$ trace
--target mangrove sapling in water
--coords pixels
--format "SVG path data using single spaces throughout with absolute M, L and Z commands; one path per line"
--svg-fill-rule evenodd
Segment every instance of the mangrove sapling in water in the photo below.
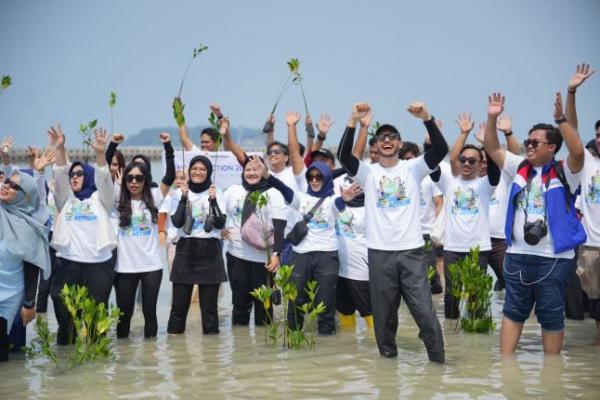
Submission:
M 0 84 L 0 95 L 9 87 L 12 85 L 12 78 L 8 75 L 3 75 Z
M 97 124 L 97 119 L 94 119 L 85 124 L 83 123 L 80 124 L 79 132 L 82 137 L 82 143 L 84 147 L 84 159 L 87 164 L 89 161 L 89 150 L 92 142 L 92 138 L 93 130 Z
M 38 315 L 36 319 L 35 328 L 37 337 L 32 340 L 30 346 L 25 347 L 26 355 L 31 358 L 38 356 L 43 356 L 52 361 L 58 370 L 61 370 L 58 360 L 54 345 L 56 337 L 56 335 L 50 332 L 47 320 L 45 317 Z
M 479 246 L 470 250 L 469 255 L 453 264 L 448 266 L 451 283 L 451 288 L 450 293 L 459 299 L 461 306 L 460 318 L 457 324 L 457 329 L 462 329 L 467 332 L 486 333 L 491 333 L 495 328 L 495 324 L 492 319 L 491 310 L 491 303 L 492 277 L 487 275 L 486 271 L 479 266 Z

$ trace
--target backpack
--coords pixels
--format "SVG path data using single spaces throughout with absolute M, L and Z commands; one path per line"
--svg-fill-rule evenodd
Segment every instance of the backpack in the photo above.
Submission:
M 557 177 L 565 189 L 566 190 L 565 199 L 565 203 L 568 211 L 570 208 L 571 192 L 570 187 L 566 179 L 563 162 L 561 161 L 554 161 L 554 165 L 553 165 L 557 175 Z M 519 171 L 530 162 L 525 158 L 517 167 L 517 171 Z

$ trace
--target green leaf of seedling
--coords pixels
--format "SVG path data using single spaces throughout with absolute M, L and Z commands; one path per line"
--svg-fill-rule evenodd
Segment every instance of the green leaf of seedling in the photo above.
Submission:
M 12 84 L 12 78 L 8 75 L 3 75 L 2 78 L 0 86 L 1 89 L 4 90 L 11 86 Z
M 175 97 L 174 101 L 173 102 L 173 107 L 174 117 L 178 126 L 182 126 L 185 125 L 184 109 L 184 105 L 179 97 Z
M 369 136 L 375 136 L 376 132 L 380 127 L 381 125 L 379 121 L 376 121 L 372 126 L 368 133 L 369 133 Z
M 94 119 L 90 121 L 88 125 L 90 129 L 94 129 L 96 127 L 97 123 L 97 119 Z
M 291 72 L 295 74 L 299 74 L 300 61 L 296 58 L 291 58 L 287 63 L 288 67 L 290 71 Z
M 116 93 L 113 91 L 111 91 L 109 101 L 109 107 L 113 109 L 116 104 Z

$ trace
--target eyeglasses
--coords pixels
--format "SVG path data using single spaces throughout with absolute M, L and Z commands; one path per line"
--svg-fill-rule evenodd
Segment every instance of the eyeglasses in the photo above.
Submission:
M 309 182 L 314 180 L 315 181 L 319 182 L 323 181 L 324 178 L 323 175 L 319 174 L 309 174 L 307 178 L 307 179 Z
M 550 144 L 552 143 L 548 142 L 541 141 L 537 139 L 525 139 L 523 143 L 525 148 L 529 147 L 530 144 L 533 149 L 537 148 L 539 144 Z
M 83 170 L 80 170 L 76 171 L 72 171 L 68 173 L 69 178 L 71 179 L 75 177 L 82 177 L 84 176 L 84 172 Z
M 387 138 L 391 141 L 400 139 L 400 134 L 395 132 L 386 132 L 384 133 L 378 134 L 376 137 L 378 142 L 384 142 L 386 138 Z
M 267 152 L 267 156 L 276 155 L 284 154 L 284 151 L 280 149 L 276 148 L 272 149 L 269 149 Z
M 24 195 L 25 193 L 25 192 L 20 185 L 10 179 L 11 178 L 7 178 L 4 180 L 4 184 L 8 186 L 10 188 L 16 191 L 21 191 Z
M 461 164 L 465 164 L 468 163 L 469 165 L 473 165 L 476 163 L 482 161 L 475 158 L 462 156 L 460 156 L 459 155 L 458 160 Z
M 128 174 L 126 177 L 126 182 L 129 183 L 136 182 L 141 183 L 145 181 L 145 176 L 141 174 Z

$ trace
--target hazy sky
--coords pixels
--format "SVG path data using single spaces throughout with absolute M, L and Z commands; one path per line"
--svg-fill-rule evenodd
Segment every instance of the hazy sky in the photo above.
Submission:
M 554 91 L 564 91 L 577 63 L 585 61 L 600 70 L 600 0 L 480 1 L 322 1 L 157 1 L 153 0 L 53 1 L 4 0 L 0 2 L 0 75 L 10 74 L 15 84 L 0 96 L 0 135 L 14 135 L 18 145 L 44 144 L 46 127 L 60 120 L 72 145 L 80 143 L 76 133 L 79 123 L 95 118 L 109 126 L 109 91 L 116 90 L 115 129 L 131 135 L 146 127 L 175 125 L 170 105 L 193 48 L 202 41 L 210 47 L 191 67 L 183 93 L 189 126 L 205 124 L 209 102 L 219 102 L 234 125 L 261 127 L 287 74 L 286 60 L 299 57 L 312 117 L 327 111 L 336 121 L 328 144 L 337 144 L 353 102 L 370 101 L 377 120 L 396 124 L 405 139 L 422 142 L 424 128 L 404 110 L 412 100 L 426 101 L 434 115 L 444 121 L 444 132 L 449 140 L 455 140 L 457 130 L 454 121 L 457 112 L 472 111 L 477 122 L 484 119 L 488 92 L 499 89 L 506 93 L 508 112 L 513 115 L 520 141 L 532 123 L 552 120 Z M 600 71 L 577 92 L 582 137 L 592 137 L 594 122 L 600 118 Z M 277 112 L 277 136 L 283 139 L 285 110 L 303 108 L 299 91 L 294 87 L 284 97 Z

